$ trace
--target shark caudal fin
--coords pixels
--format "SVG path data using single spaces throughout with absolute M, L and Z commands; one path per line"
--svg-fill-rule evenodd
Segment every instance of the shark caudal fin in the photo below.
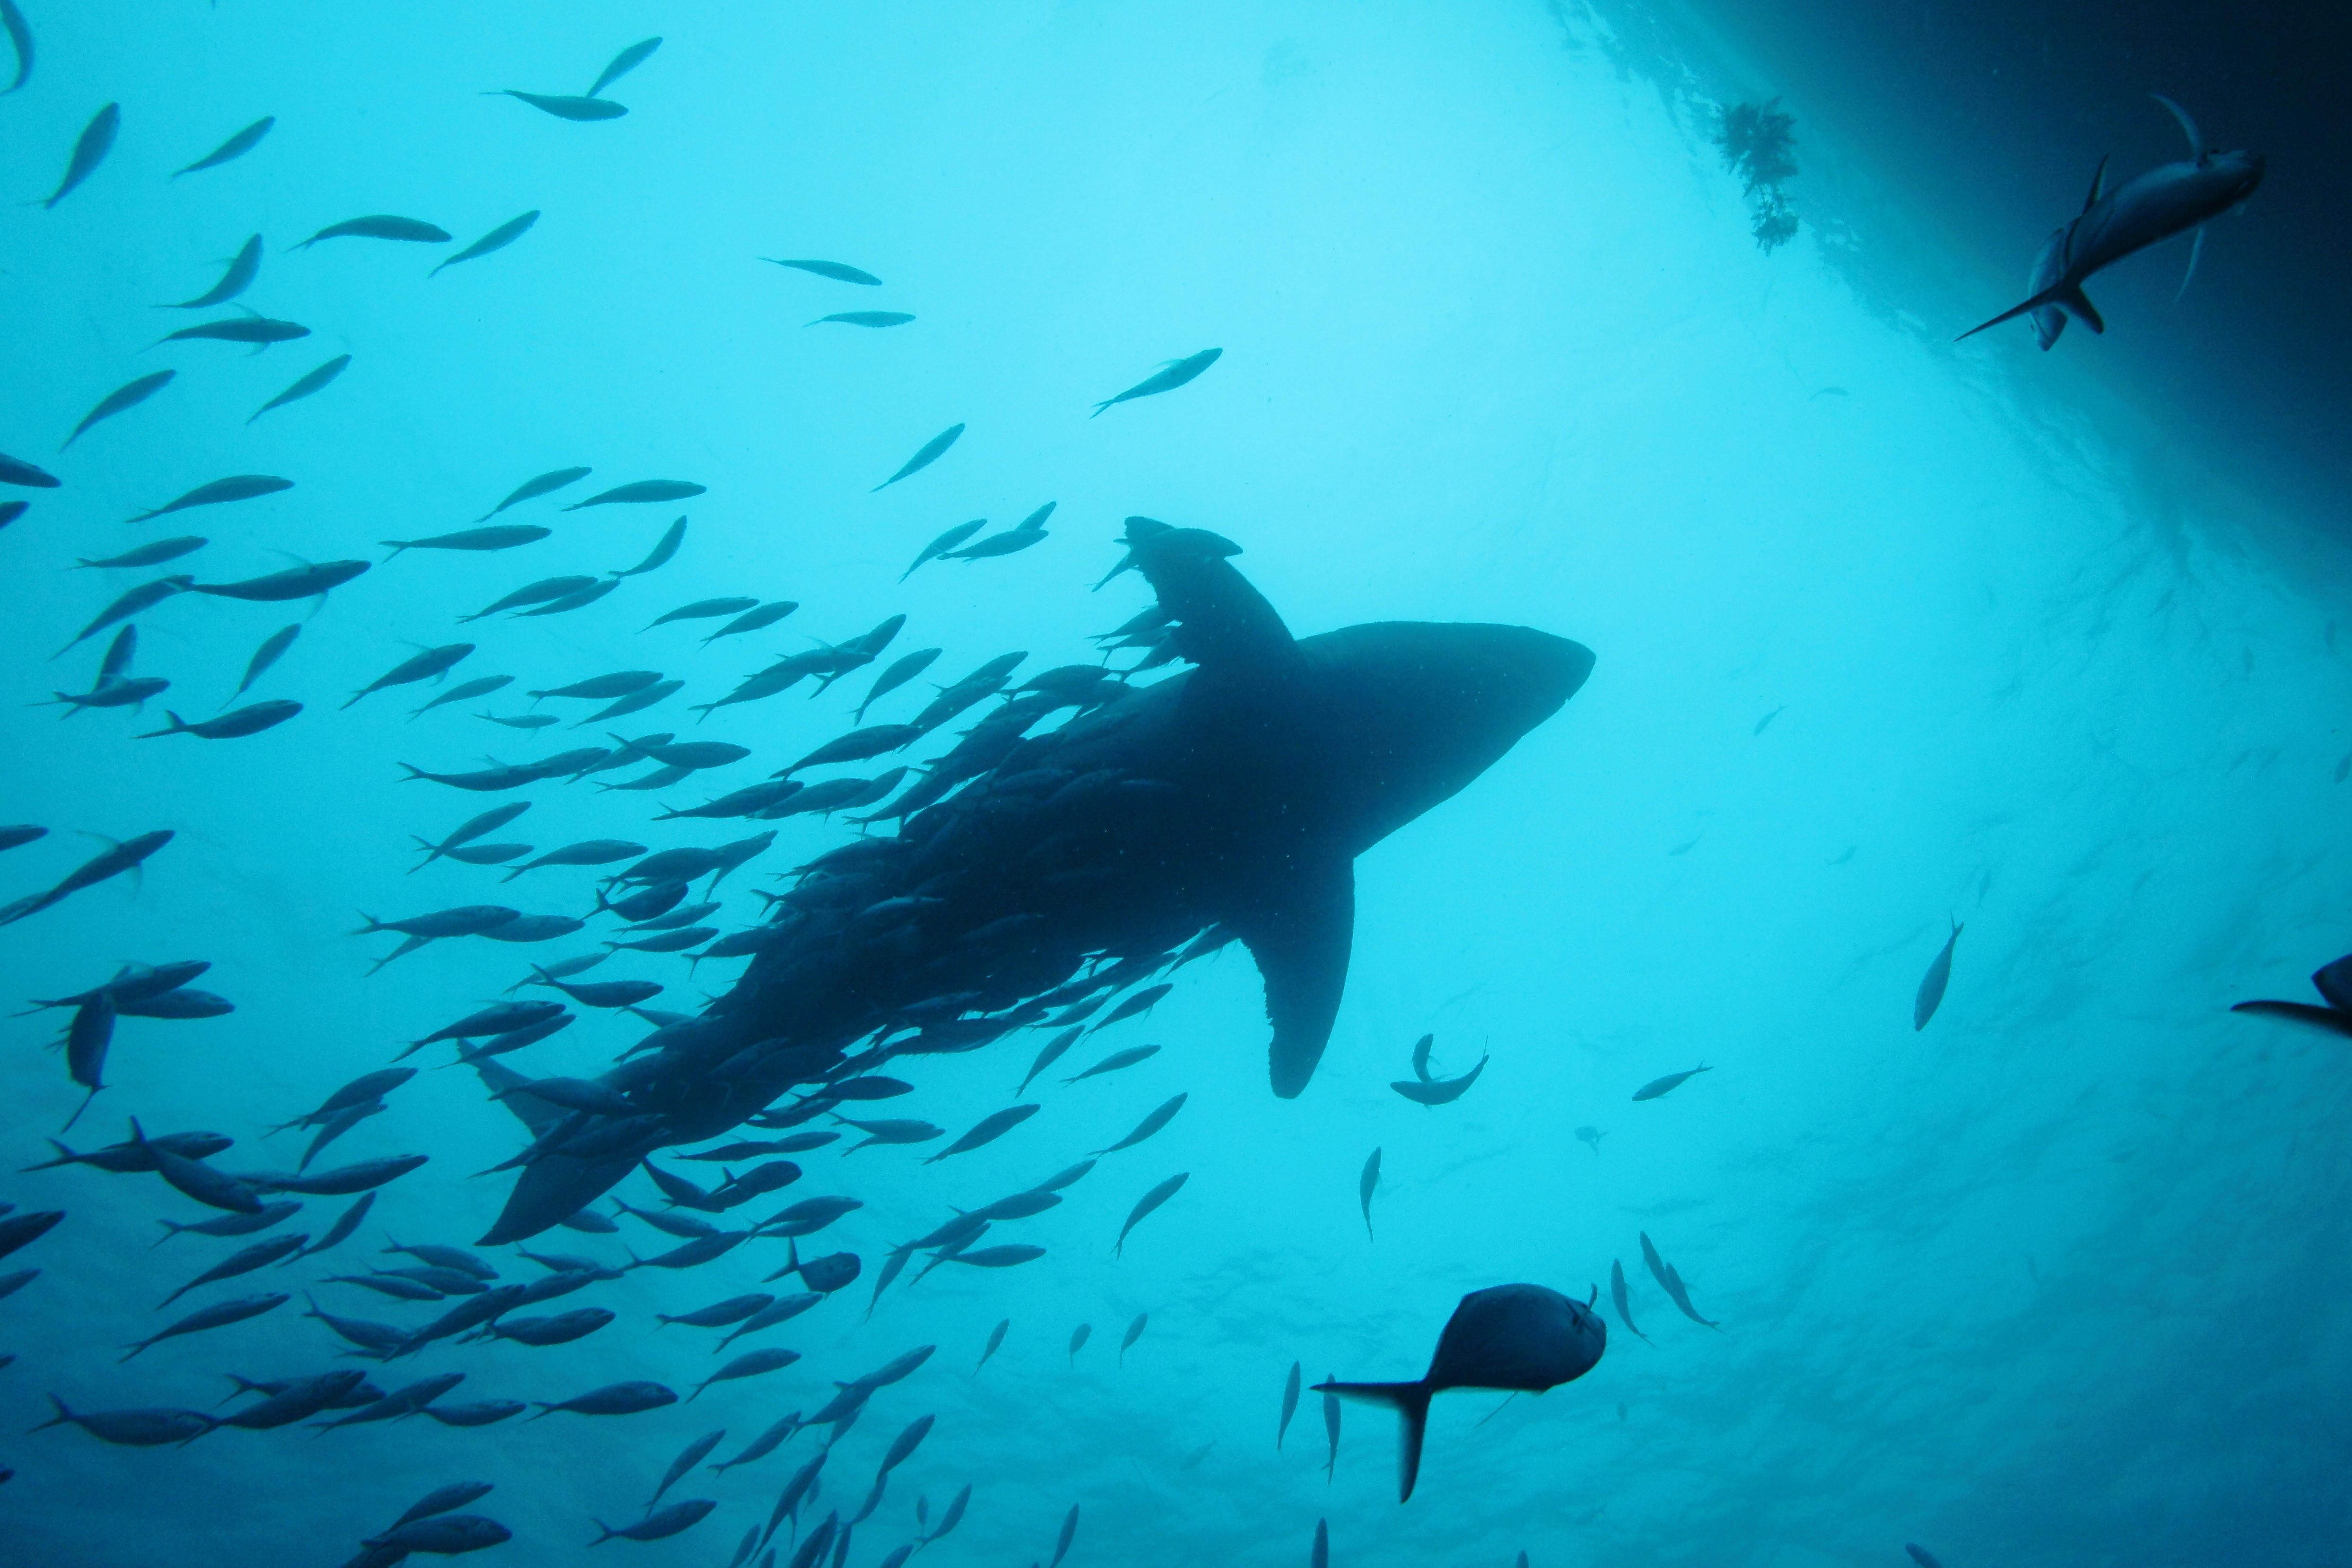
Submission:
M 1410 1500 L 1417 1479 L 1432 1391 L 1423 1381 L 1405 1383 L 1351 1383 L 1329 1382 L 1316 1385 L 1316 1391 L 1393 1408 L 1400 1417 L 1399 1475 L 1400 1502 Z
M 1959 335 L 1954 342 L 1963 341 L 1989 329 L 2042 308 L 2055 305 L 2080 321 L 2095 333 L 2104 333 L 2104 321 L 2079 285 L 2062 282 L 2034 295 L 2020 304 Z

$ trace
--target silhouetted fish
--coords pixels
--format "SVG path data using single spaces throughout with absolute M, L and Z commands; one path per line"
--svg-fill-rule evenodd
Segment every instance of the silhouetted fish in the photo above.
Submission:
M 235 502 L 279 492 L 293 488 L 293 481 L 268 475 L 237 475 L 203 484 L 163 505 L 126 520 L 133 524 L 190 508 Z
M 257 275 L 262 251 L 261 235 L 257 234 L 250 237 L 236 255 L 226 263 L 221 279 L 209 289 L 195 299 L 163 308 L 187 309 L 209 308 L 235 298 L 249 287 Z
M 626 107 L 614 101 L 585 96 L 539 95 L 513 89 L 497 89 L 482 94 L 486 96 L 510 96 L 555 117 L 583 122 L 613 120 L 628 114 Z
M 1395 1408 L 1401 1416 L 1399 1478 L 1401 1501 L 1410 1499 L 1415 1484 L 1430 1399 L 1436 1394 L 1454 1387 L 1540 1393 L 1585 1374 L 1601 1357 L 1606 1344 L 1606 1326 L 1588 1307 L 1545 1287 L 1514 1283 L 1465 1294 L 1444 1327 L 1429 1369 L 1420 1381 L 1406 1383 L 1324 1383 L 1318 1390 Z
M 404 550 L 419 548 L 478 552 L 507 550 L 549 537 L 553 531 L 543 526 L 518 524 L 470 528 L 428 538 L 402 541 L 384 540 L 378 542 L 392 549 L 394 555 Z
M 880 286 L 882 279 L 852 266 L 826 260 L 763 258 L 778 266 L 802 270 L 836 281 L 868 286 Z
M 1647 1082 L 1634 1092 L 1631 1099 L 1636 1102 L 1657 1099 L 1666 1094 L 1691 1078 L 1713 1069 L 1703 1065 L 1695 1068 L 1662 1077 Z
M 166 709 L 167 728 L 142 734 L 137 739 L 186 733 L 208 740 L 247 737 L 288 721 L 301 713 L 303 704 L 289 700 L 271 700 L 223 713 L 214 718 L 191 723 L 173 711 Z
M 448 267 L 481 258 L 504 248 L 521 237 L 541 216 L 539 209 L 531 209 L 499 226 L 459 252 L 446 258 L 428 272 L 428 279 Z
M 334 237 L 368 237 L 392 241 L 425 243 L 447 243 L 453 237 L 436 226 L 415 219 L 392 215 L 370 215 L 330 225 L 289 248 L 299 250 Z
M 962 422 L 949 427 L 928 442 L 912 456 L 891 477 L 874 488 L 876 491 L 893 485 L 930 465 L 952 447 L 967 427 Z
M 1962 340 L 2021 315 L 2032 314 L 2044 350 L 2055 342 L 2062 321 L 2043 318 L 2052 307 L 2081 321 L 2094 332 L 2104 332 L 2104 321 L 2082 288 L 2090 276 L 2143 248 L 2193 228 L 2197 236 L 2182 292 L 2200 256 L 2205 224 L 2249 199 L 2264 177 L 2263 156 L 2246 151 L 2225 152 L 2209 147 L 2186 110 L 2162 94 L 2150 94 L 2176 118 L 2190 143 L 2191 160 L 2164 164 L 2138 175 L 2110 193 L 2103 193 L 2104 159 L 2081 213 L 2046 243 L 2033 268 L 2034 291 L 2022 302 L 1960 335 Z
M 137 378 L 106 395 L 78 424 L 60 447 L 61 451 L 68 447 L 90 426 L 144 402 L 174 378 L 176 371 L 163 370 Z
M 347 353 L 333 358 L 303 375 L 279 394 L 257 409 L 246 423 L 249 425 L 264 414 L 281 406 L 311 396 L 334 381 L 349 365 L 352 356 Z
M 297 323 L 260 317 L 241 317 L 194 325 L 167 334 L 157 342 L 205 340 L 256 344 L 257 352 L 277 342 L 291 341 L 310 335 L 310 329 Z
M 289 601 L 319 596 L 370 570 L 371 562 L 345 560 L 296 567 L 231 584 L 193 584 L 190 592 L 260 603 Z
M 561 510 L 570 511 L 606 504 L 653 503 L 688 499 L 705 493 L 707 487 L 695 482 L 671 479 L 650 479 L 631 482 L 602 492 Z
M 1915 997 L 1914 1016 L 1915 1032 L 1923 1031 L 1938 1008 L 1948 985 L 1953 955 L 1958 937 L 1963 929 L 1962 923 L 1953 921 L 1951 934 L 1923 976 Z
M 488 513 L 475 521 L 479 523 L 513 506 L 566 487 L 587 476 L 593 470 L 586 466 L 552 470 L 536 477 L 519 486 Z
M 1664 1260 L 1643 1231 L 1639 1237 L 1645 1261 L 1654 1276 L 1680 1310 L 1694 1321 L 1711 1328 L 1718 1328 L 1720 1323 L 1703 1318 L 1690 1303 L 1686 1287 L 1674 1268 Z
M 653 54 L 662 45 L 663 37 L 656 36 L 634 44 L 617 53 L 599 74 L 584 96 L 592 100 L 598 98 L 604 89 L 635 68 Z
M 1167 362 L 1160 371 L 1112 397 L 1096 405 L 1091 417 L 1096 416 L 1110 406 L 1140 397 L 1157 395 L 1178 389 L 1201 374 L 1222 356 L 1222 348 L 1210 348 L 1182 359 Z
M 1618 1315 L 1627 1329 L 1647 1342 L 1649 1337 L 1640 1330 L 1631 1316 L 1629 1291 L 1621 1261 L 1612 1258 L 1611 1279 L 1612 1299 Z
M 0 97 L 19 89 L 29 78 L 34 62 L 35 47 L 29 26 L 22 14 L 11 0 L 0 0 L 0 26 L 5 27 L 16 55 L 16 69 L 14 79 L 6 89 L 0 90 Z
M 1181 1173 L 1160 1183 L 1143 1195 L 1136 1204 L 1122 1226 L 1115 1247 L 1115 1256 L 1123 1255 L 1123 1242 L 1135 1226 L 1175 1194 L 1189 1178 L 1189 1173 Z
M 274 128 L 274 116 L 266 116 L 236 132 L 211 153 L 174 172 L 172 177 L 175 179 L 186 174 L 215 167 L 240 157 L 253 149 Z
M 52 209 L 92 174 L 110 151 L 120 131 L 121 116 L 119 104 L 110 102 L 96 113 L 81 132 L 70 155 L 67 169 L 57 190 L 41 204 L 45 209 Z M 20 39 L 20 66 L 24 58 Z

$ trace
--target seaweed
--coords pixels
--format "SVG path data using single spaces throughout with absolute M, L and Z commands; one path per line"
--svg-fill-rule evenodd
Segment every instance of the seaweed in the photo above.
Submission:
M 1800 172 L 1794 157 L 1794 116 L 1778 109 L 1778 97 L 1761 103 L 1743 102 L 1722 109 L 1716 141 L 1726 167 L 1741 177 L 1750 213 L 1752 236 L 1767 254 L 1795 237 L 1800 222 L 1781 186 Z

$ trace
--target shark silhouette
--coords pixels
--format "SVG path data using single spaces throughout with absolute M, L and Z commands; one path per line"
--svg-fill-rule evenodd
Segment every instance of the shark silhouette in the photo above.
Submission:
M 2040 345 L 2046 351 L 2055 343 L 2070 314 L 2095 332 L 2104 332 L 2104 321 L 2083 289 L 2094 273 L 2144 248 L 2193 228 L 2196 237 L 2181 289 L 2184 292 L 2201 256 L 2205 224 L 2250 198 L 2263 178 L 2264 161 L 2262 153 L 2209 149 L 2192 118 L 2171 99 L 2152 94 L 2179 121 L 2190 144 L 2191 160 L 2158 165 L 2107 193 L 2103 190 L 2107 160 L 2102 160 L 2081 213 L 2045 241 L 2031 270 L 2028 300 L 1962 334 L 1960 341 L 2021 315 L 2032 314 Z
M 1286 1099 L 1305 1089 L 1329 1039 L 1353 943 L 1355 858 L 1469 784 L 1580 689 L 1595 660 L 1580 645 L 1524 626 L 1381 622 L 1298 638 L 1230 562 L 1240 547 L 1211 532 L 1129 518 L 1127 558 L 1156 591 L 1178 654 L 1196 668 L 1145 686 L 1120 688 L 1062 728 L 1023 739 L 1027 723 L 999 724 L 987 768 L 953 765 L 959 753 L 991 738 L 989 720 L 931 769 L 932 803 L 910 814 L 898 834 L 857 839 L 802 869 L 811 879 L 778 904 L 774 932 L 732 992 L 601 1080 L 628 1097 L 644 1125 L 641 1134 L 590 1116 L 544 1137 L 485 1244 L 522 1238 L 573 1215 L 655 1148 L 712 1137 L 761 1112 L 796 1086 L 830 1084 L 889 1058 L 971 1049 L 1113 985 L 1129 985 L 1232 939 L 1247 946 L 1264 979 L 1273 1090 Z

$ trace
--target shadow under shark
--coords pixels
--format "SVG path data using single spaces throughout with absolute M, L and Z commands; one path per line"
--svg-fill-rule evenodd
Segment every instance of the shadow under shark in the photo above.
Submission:
M 1595 659 L 1580 644 L 1520 626 L 1380 622 L 1295 639 L 1273 607 L 1229 563 L 1239 548 L 1213 533 L 1130 518 L 1128 559 L 1152 585 L 1189 670 L 1095 705 L 1059 728 L 1030 737 L 1009 726 L 985 768 L 951 768 L 964 746 L 931 766 L 934 802 L 908 815 L 898 834 L 856 839 L 811 863 L 767 927 L 775 932 L 733 990 L 599 1080 L 628 1098 L 634 1117 L 575 1114 L 543 1136 L 484 1245 L 522 1239 L 573 1215 L 657 1148 L 713 1138 L 805 1087 L 798 1106 L 888 1058 L 969 1050 L 1237 939 L 1250 949 L 1264 979 L 1273 1090 L 1286 1099 L 1304 1090 L 1328 1042 L 1349 970 L 1354 913 L 1354 858 L 1469 784 L 1581 688 Z
M 2192 118 L 2169 98 L 2151 94 L 2179 123 L 2190 144 L 2191 160 L 2160 165 L 2103 195 L 2106 160 L 2102 160 L 2081 214 L 2051 235 L 2038 254 L 2029 277 L 2029 299 L 1963 334 L 1958 341 L 2031 312 L 2040 345 L 2045 352 L 2056 342 L 2069 315 L 2081 319 L 2095 334 L 2104 332 L 2104 321 L 2083 289 L 2091 275 L 2142 249 L 2193 228 L 2197 235 L 2181 288 L 2184 292 L 2201 256 L 2205 224 L 2247 200 L 2263 181 L 2265 159 L 2258 153 L 2209 149 Z

